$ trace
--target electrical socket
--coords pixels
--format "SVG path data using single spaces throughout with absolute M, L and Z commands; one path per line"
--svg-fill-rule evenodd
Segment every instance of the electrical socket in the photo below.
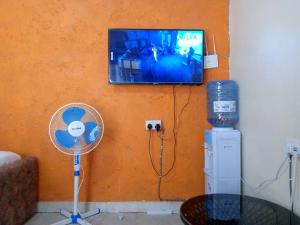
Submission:
M 292 141 L 288 141 L 286 144 L 286 149 L 285 149 L 287 153 L 291 154 L 291 155 L 299 157 L 300 155 L 300 140 L 294 140 Z
M 162 121 L 160 120 L 146 120 L 145 123 L 145 130 L 149 130 L 148 127 L 149 124 L 153 125 L 152 126 L 151 130 L 156 130 L 155 126 L 158 125 L 160 125 L 160 131 L 162 128 Z

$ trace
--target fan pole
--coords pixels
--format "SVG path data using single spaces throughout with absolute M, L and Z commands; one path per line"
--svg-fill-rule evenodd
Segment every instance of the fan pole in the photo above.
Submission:
M 76 154 L 74 156 L 74 199 L 73 212 L 73 216 L 76 217 L 77 217 L 79 213 L 78 210 L 78 203 L 79 185 L 80 167 L 80 155 Z

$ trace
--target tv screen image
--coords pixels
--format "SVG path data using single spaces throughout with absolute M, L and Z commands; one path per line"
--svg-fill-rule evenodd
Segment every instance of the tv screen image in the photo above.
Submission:
M 203 80 L 204 30 L 184 30 L 132 29 L 109 29 L 108 33 L 109 43 L 108 55 L 109 59 L 109 82 L 113 84 L 202 84 Z

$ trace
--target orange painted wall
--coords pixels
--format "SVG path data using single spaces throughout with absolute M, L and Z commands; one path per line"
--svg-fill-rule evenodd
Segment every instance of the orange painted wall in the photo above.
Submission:
M 24 156 L 33 155 L 38 157 L 40 170 L 39 185 L 39 200 L 72 200 L 72 158 L 64 155 L 54 149 L 48 137 L 48 123 L 53 112 L 64 104 L 72 102 L 85 102 L 95 107 L 102 113 L 106 126 L 106 132 L 102 143 L 93 153 L 83 158 L 86 177 L 81 193 L 81 200 L 98 201 L 157 200 L 157 179 L 151 167 L 147 151 L 148 134 L 144 129 L 144 120 L 149 119 L 162 119 L 166 130 L 166 136 L 172 136 L 173 120 L 173 105 L 172 86 L 120 86 L 108 85 L 107 50 L 107 29 L 117 27 L 144 28 L 204 28 L 209 38 L 215 35 L 220 59 L 220 68 L 205 72 L 205 80 L 228 79 L 228 0 L 104 0 L 100 1 L 92 0 L 81 1 L 55 0 L 32 0 L 20 1 L 0 1 L 0 102 L 1 106 L 0 121 L 0 149 L 14 150 Z M 203 162 L 203 130 L 209 126 L 206 120 L 205 86 L 192 86 L 190 103 L 182 115 L 180 128 L 178 132 L 177 159 L 174 171 L 162 181 L 162 198 L 187 198 L 204 192 Z M 177 113 L 188 100 L 189 86 L 176 86 Z M 165 142 L 165 166 L 170 166 L 172 155 L 172 139 Z M 158 160 L 159 140 L 155 135 L 153 142 L 153 153 Z

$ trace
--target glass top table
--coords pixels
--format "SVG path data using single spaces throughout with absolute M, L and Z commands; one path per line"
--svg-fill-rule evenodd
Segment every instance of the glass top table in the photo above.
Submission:
M 300 219 L 294 214 L 287 209 L 276 204 L 268 201 L 252 197 L 240 195 L 222 194 L 212 194 L 210 195 L 203 195 L 192 198 L 183 203 L 180 209 L 180 215 L 184 224 L 189 225 L 300 225 Z

